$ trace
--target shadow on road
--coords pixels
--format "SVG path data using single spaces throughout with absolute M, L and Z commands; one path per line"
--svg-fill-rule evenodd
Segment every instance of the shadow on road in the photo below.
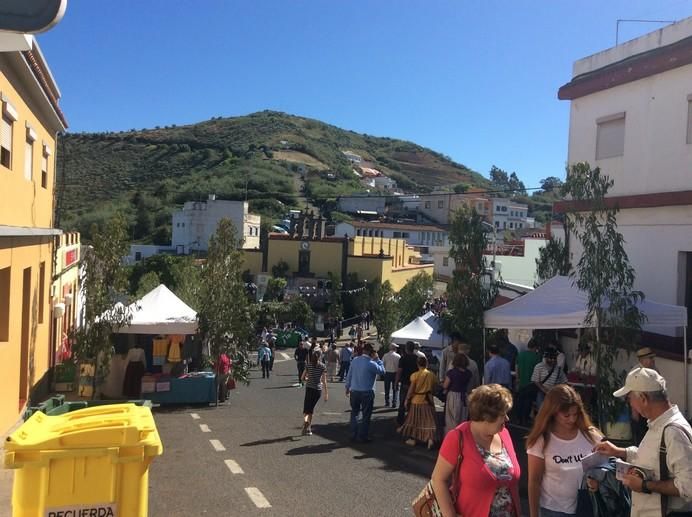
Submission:
M 293 385 L 284 385 L 282 386 L 271 386 L 263 388 L 266 390 L 288 389 L 297 389 L 297 386 Z
M 290 435 L 292 436 L 287 436 L 279 438 L 260 440 L 255 441 L 242 444 L 239 445 L 242 447 L 248 447 L 260 445 L 265 445 L 284 442 L 301 441 L 297 436 Z
M 404 444 L 399 436 L 395 431 L 395 419 L 384 416 L 372 419 L 370 429 L 371 443 L 350 442 L 350 426 L 348 421 L 327 424 L 313 425 L 313 433 L 332 442 L 330 446 L 334 448 L 350 448 L 355 452 L 354 459 L 374 458 L 380 461 L 382 470 L 394 472 L 401 471 L 420 476 L 424 478 L 430 476 L 436 459 L 437 451 L 428 451 L 423 446 L 411 447 Z
M 330 453 L 335 450 L 347 447 L 337 443 L 325 443 L 327 444 L 309 445 L 288 450 L 285 454 L 288 456 L 302 455 L 309 454 L 317 454 Z

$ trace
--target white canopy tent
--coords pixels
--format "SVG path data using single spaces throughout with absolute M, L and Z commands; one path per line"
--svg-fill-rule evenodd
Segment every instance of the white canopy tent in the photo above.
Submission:
M 484 315 L 484 328 L 517 328 L 550 329 L 583 328 L 591 326 L 586 322 L 588 299 L 587 294 L 579 289 L 568 276 L 555 276 L 534 290 L 501 306 L 486 311 Z M 687 358 L 687 308 L 644 300 L 637 305 L 639 309 L 646 317 L 643 329 L 666 327 L 683 327 L 684 358 Z M 685 411 L 688 411 L 687 362 L 684 359 Z
M 445 345 L 444 335 L 439 332 L 439 323 L 438 319 L 431 311 L 424 315 L 416 318 L 400 329 L 393 333 L 391 337 L 392 341 L 398 344 L 402 344 L 408 341 L 414 341 L 419 342 L 421 346 L 442 349 Z
M 132 316 L 130 325 L 121 328 L 116 332 L 126 334 L 176 334 L 181 335 L 196 334 L 198 325 L 197 313 L 180 299 L 164 285 L 161 284 L 142 298 L 129 306 Z

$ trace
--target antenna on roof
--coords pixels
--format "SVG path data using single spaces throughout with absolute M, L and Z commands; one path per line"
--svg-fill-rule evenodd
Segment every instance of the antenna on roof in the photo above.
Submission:
M 617 46 L 619 43 L 619 29 L 620 23 L 628 22 L 637 23 L 660 23 L 658 24 L 665 23 L 669 24 L 677 22 L 674 20 L 654 20 L 632 19 L 616 19 L 616 36 L 615 45 Z

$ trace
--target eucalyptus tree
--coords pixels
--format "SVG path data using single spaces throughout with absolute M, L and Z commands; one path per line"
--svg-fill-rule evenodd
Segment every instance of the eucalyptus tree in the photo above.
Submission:
M 481 348 L 484 311 L 491 307 L 498 292 L 498 286 L 484 256 L 488 243 L 488 236 L 482 216 L 473 209 L 463 206 L 454 213 L 449 233 L 450 247 L 450 257 L 454 260 L 455 266 L 450 284 L 447 289 L 448 306 L 450 311 L 446 325 L 447 329 L 459 331 L 467 337 L 472 347 L 472 354 L 477 358 L 481 357 Z
M 127 295 L 129 284 L 127 274 L 122 262 L 122 257 L 126 255 L 128 250 L 128 226 L 122 214 L 118 214 L 100 226 L 93 224 L 90 231 L 91 243 L 85 247 L 81 257 L 80 280 L 80 289 L 83 300 L 80 316 L 80 324 L 70 337 L 73 343 L 72 352 L 79 362 L 94 365 L 95 375 L 92 380 L 92 387 L 101 382 L 107 377 L 113 350 L 112 336 L 113 332 L 128 325 L 132 316 L 128 303 Z
M 239 249 L 239 243 L 233 223 L 228 219 L 221 219 L 214 235 L 210 238 L 207 261 L 202 268 L 198 314 L 200 339 L 208 348 L 210 359 L 216 361 L 221 353 L 226 353 L 233 361 L 232 373 L 234 378 L 244 382 L 248 381 L 250 363 L 248 357 L 249 346 L 255 336 L 253 307 L 248 298 L 242 276 L 243 266 L 242 253 Z
M 579 162 L 568 168 L 567 179 L 563 188 L 563 195 L 570 196 L 580 210 L 572 212 L 565 219 L 568 230 L 581 244 L 582 252 L 573 274 L 576 284 L 587 296 L 587 314 L 585 323 L 595 329 L 593 352 L 597 370 L 598 417 L 601 424 L 616 417 L 621 408 L 619 401 L 612 396 L 612 392 L 622 381 L 626 372 L 616 370 L 614 366 L 619 350 L 632 351 L 635 347 L 635 339 L 645 318 L 638 308 L 638 304 L 644 297 L 643 293 L 634 289 L 635 272 L 629 261 L 625 248 L 625 241 L 617 226 L 618 208 L 607 201 L 607 194 L 614 184 L 613 180 L 602 174 L 599 168 L 592 169 L 587 162 Z

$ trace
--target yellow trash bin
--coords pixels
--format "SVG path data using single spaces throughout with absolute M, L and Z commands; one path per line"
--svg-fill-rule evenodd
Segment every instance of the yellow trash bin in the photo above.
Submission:
M 148 511 L 148 467 L 154 456 L 162 454 L 163 449 L 150 408 L 129 404 L 115 404 L 92 407 L 52 417 L 38 411 L 5 441 L 5 468 L 16 469 L 13 488 L 12 503 L 14 517 L 145 517 Z

